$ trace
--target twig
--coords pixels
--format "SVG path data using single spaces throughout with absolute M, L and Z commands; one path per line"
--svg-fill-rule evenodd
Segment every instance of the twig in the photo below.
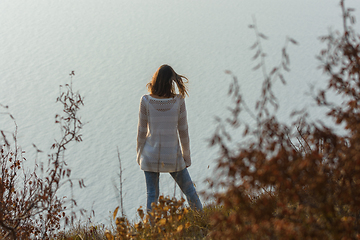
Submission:
M 123 198 L 123 191 L 122 184 L 123 186 L 122 173 L 123 173 L 121 161 L 119 149 L 117 146 L 117 153 L 119 164 L 119 170 L 120 168 L 119 176 L 120 185 L 119 187 L 120 201 L 121 213 L 123 217 L 124 215 Z

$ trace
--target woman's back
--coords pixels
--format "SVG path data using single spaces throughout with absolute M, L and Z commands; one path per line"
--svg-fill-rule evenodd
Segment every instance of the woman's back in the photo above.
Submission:
M 178 120 L 179 106 L 179 101 L 178 97 L 170 98 L 163 98 L 161 99 L 152 97 L 147 95 L 149 106 L 148 110 L 149 118 L 149 126 L 150 134 L 160 133 L 161 132 L 170 134 L 171 133 L 176 133 Z
M 156 98 L 149 95 L 145 95 L 141 98 L 140 111 L 140 133 L 138 141 L 143 142 L 143 147 L 138 150 L 138 160 L 142 170 L 160 172 L 171 172 L 180 171 L 191 164 L 190 156 L 188 128 L 186 117 L 186 109 L 184 99 L 179 95 L 177 95 L 173 98 Z M 179 136 L 181 143 L 181 148 L 179 142 Z

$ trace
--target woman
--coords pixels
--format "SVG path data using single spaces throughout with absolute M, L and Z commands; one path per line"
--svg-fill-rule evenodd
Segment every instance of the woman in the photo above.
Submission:
M 142 96 L 140 103 L 137 143 L 137 161 L 145 175 L 147 191 L 147 211 L 151 211 L 151 203 L 157 203 L 159 195 L 159 178 L 160 172 L 169 172 L 185 195 L 192 209 L 202 210 L 202 205 L 197 194 L 187 169 L 191 164 L 189 140 L 186 109 L 184 99 L 187 94 L 187 90 L 183 79 L 187 80 L 187 78 L 177 74 L 169 65 L 162 65 L 155 73 L 152 79 L 147 85 L 150 94 Z M 175 85 L 176 84 L 180 94 L 176 94 Z M 181 143 L 180 147 L 179 138 Z

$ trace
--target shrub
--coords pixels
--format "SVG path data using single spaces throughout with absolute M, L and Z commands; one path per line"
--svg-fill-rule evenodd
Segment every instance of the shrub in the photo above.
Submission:
M 20 239 L 39 238 L 46 239 L 55 235 L 60 228 L 62 218 L 67 224 L 75 215 L 67 216 L 65 213 L 66 205 L 65 199 L 58 197 L 56 194 L 61 185 L 66 181 L 72 181 L 69 179 L 71 171 L 67 168 L 63 155 L 67 145 L 73 141 L 79 142 L 82 140 L 80 132 L 82 124 L 78 115 L 78 110 L 83 104 L 83 100 L 79 93 L 75 93 L 72 88 L 72 84 L 66 84 L 61 90 L 57 102 L 61 103 L 63 107 L 63 115 L 56 115 L 55 120 L 60 126 L 62 133 L 60 140 L 54 143 L 51 147 L 53 151 L 48 157 L 49 162 L 47 170 L 41 165 L 35 164 L 33 169 L 24 169 L 24 153 L 17 142 L 17 127 L 13 116 L 9 114 L 16 126 L 15 131 L 9 139 L 4 131 L 0 131 L 2 136 L 2 142 L 0 150 L 0 168 L 1 173 L 0 180 L 0 237 L 5 238 Z M 74 71 L 69 76 L 74 77 Z M 42 152 L 38 148 L 36 152 Z M 80 185 L 83 186 L 82 180 Z M 70 200 L 74 203 L 74 199 Z
M 177 200 L 177 199 L 168 197 L 160 196 L 158 204 L 154 204 L 151 212 L 145 214 L 141 206 L 138 210 L 138 214 L 141 220 L 137 223 L 131 224 L 125 216 L 120 217 L 116 217 L 119 207 L 114 211 L 113 216 L 116 226 L 113 232 L 107 231 L 106 236 L 108 240 L 121 239 L 204 239 L 209 229 L 209 216 L 214 212 L 219 210 L 215 207 L 207 206 L 204 207 L 204 212 L 194 211 L 184 207 L 184 199 Z
M 305 114 L 293 113 L 299 118 L 292 124 L 285 124 L 278 121 L 273 110 L 277 108 L 277 102 L 272 90 L 274 80 L 283 79 L 281 72 L 288 69 L 289 61 L 285 46 L 280 65 L 267 72 L 261 43 L 265 36 L 258 32 L 256 24 L 249 26 L 256 31 L 257 40 L 253 47 L 258 50 L 254 59 L 260 59 L 260 64 L 254 69 L 260 69 L 264 75 L 261 97 L 258 101 L 254 112 L 250 111 L 243 99 L 235 76 L 230 92 L 234 100 L 233 116 L 227 120 L 233 128 L 243 127 L 245 141 L 239 144 L 239 148 L 231 149 L 227 146 L 226 142 L 230 135 L 222 122 L 212 138 L 212 144 L 221 147 L 222 153 L 218 163 L 218 168 L 226 173 L 226 180 L 218 183 L 226 187 L 226 191 L 215 195 L 217 200 L 227 211 L 215 213 L 212 217 L 212 226 L 210 236 L 216 239 L 360 239 L 360 233 L 360 110 L 360 36 L 351 28 L 356 19 L 351 14 L 353 9 L 346 9 L 342 0 L 341 5 L 343 16 L 343 33 L 332 33 L 320 39 L 328 45 L 326 49 L 322 50 L 318 58 L 324 72 L 329 78 L 327 89 L 319 91 L 314 98 L 319 107 L 328 107 L 327 116 L 332 119 L 337 129 L 344 129 L 341 133 L 320 123 L 309 123 Z M 252 127 L 241 123 L 238 116 L 248 111 L 256 124 Z M 339 104 L 330 102 L 327 97 L 329 93 L 339 95 L 344 102 Z M 297 43 L 293 39 L 288 39 L 286 43 Z

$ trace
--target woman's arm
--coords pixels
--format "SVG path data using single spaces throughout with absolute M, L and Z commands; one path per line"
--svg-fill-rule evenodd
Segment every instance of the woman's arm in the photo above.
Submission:
M 137 137 L 137 145 L 136 150 L 138 154 L 140 154 L 139 153 L 143 147 L 146 140 L 147 132 L 148 120 L 147 113 L 147 109 L 145 97 L 143 96 L 140 101 L 139 114 L 138 126 Z M 136 159 L 139 160 L 139 158 Z M 140 164 L 139 161 L 138 164 Z
M 183 157 L 185 161 L 186 167 L 188 167 L 191 165 L 190 148 L 190 144 L 188 131 L 187 114 L 185 102 L 184 98 L 180 98 L 180 108 L 178 122 L 178 130 L 181 144 Z

